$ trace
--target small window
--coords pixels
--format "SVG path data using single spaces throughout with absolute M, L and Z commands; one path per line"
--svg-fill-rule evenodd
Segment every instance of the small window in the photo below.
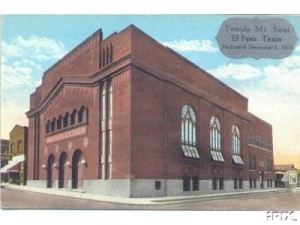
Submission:
M 252 189 L 252 179 L 250 177 L 249 182 L 250 189 Z
M 199 177 L 197 176 L 196 176 L 192 177 L 192 179 L 193 191 L 198 191 L 199 189 Z
M 184 178 L 183 176 L 183 191 L 190 191 L 190 177 L 189 176 L 185 176 Z
M 155 181 L 155 190 L 161 190 L 161 181 Z
M 224 190 L 224 179 L 225 178 L 221 177 L 219 179 L 219 190 Z
M 238 187 L 238 179 L 235 178 L 234 181 L 234 189 L 237 189 Z
M 217 190 L 217 185 L 218 181 L 217 183 L 218 179 L 215 177 L 213 177 L 212 180 L 212 190 Z
M 243 189 L 243 179 L 239 179 L 239 189 Z

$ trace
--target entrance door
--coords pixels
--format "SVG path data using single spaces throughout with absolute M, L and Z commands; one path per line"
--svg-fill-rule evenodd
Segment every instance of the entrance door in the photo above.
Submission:
M 65 184 L 65 165 L 67 158 L 67 154 L 64 152 L 63 152 L 60 157 L 59 162 L 59 180 L 58 187 L 60 188 L 64 188 Z
M 82 154 L 81 150 L 76 150 L 74 154 L 73 153 L 72 162 L 72 189 L 77 189 L 81 179 L 79 181 L 79 170 L 81 167 L 79 165 L 82 158 Z
M 53 185 L 53 167 L 52 169 L 54 162 L 55 158 L 54 155 L 50 155 L 47 162 L 47 188 L 51 188 Z

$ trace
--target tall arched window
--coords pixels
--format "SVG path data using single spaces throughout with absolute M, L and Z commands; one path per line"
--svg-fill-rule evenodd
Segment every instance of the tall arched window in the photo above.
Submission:
M 199 155 L 196 146 L 196 120 L 195 113 L 192 107 L 188 105 L 184 105 L 181 112 L 181 138 L 182 148 L 184 155 L 184 156 L 192 158 L 199 158 Z
M 210 122 L 210 146 L 211 150 L 215 150 L 220 151 L 221 149 L 221 128 L 220 123 L 217 117 L 213 116 L 212 115 Z
M 221 152 L 221 126 L 219 121 L 217 117 L 213 116 L 212 115 L 210 122 L 210 143 L 211 155 L 213 160 L 216 161 L 224 162 L 224 160 L 223 156 Z
M 232 154 L 233 160 L 235 164 L 243 164 L 243 162 L 240 156 L 240 131 L 237 125 L 233 125 L 232 130 L 232 139 L 231 144 Z

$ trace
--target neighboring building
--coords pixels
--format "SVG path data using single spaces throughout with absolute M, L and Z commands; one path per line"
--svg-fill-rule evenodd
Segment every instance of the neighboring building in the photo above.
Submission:
M 287 172 L 292 171 L 297 172 L 297 168 L 294 167 L 294 164 L 283 164 L 279 165 L 275 165 L 274 167 L 275 177 L 275 187 L 289 188 L 290 187 L 297 186 L 295 185 L 291 185 L 288 180 L 286 181 L 282 181 L 282 179 Z
M 142 197 L 184 195 L 227 192 L 274 187 L 272 136 L 272 126 L 248 112 L 248 99 L 172 50 L 162 45 L 132 25 L 119 33 L 114 33 L 103 40 L 101 30 L 97 31 L 44 73 L 42 83 L 30 97 L 30 110 L 26 113 L 29 120 L 28 177 L 27 185 L 52 188 L 80 189 L 85 192 L 126 197 Z
M 26 160 L 28 140 L 28 127 L 24 126 L 16 125 L 10 133 L 9 148 L 9 154 L 12 158 L 9 160 L 7 165 L 2 168 L 1 169 L 1 174 L 7 174 L 1 176 L 6 176 L 5 182 L 6 180 L 7 182 L 12 183 L 24 185 L 26 184 L 26 175 L 27 167 Z
M 1 168 L 8 164 L 8 161 L 11 160 L 11 155 L 9 153 L 9 140 L 1 139 L 0 147 L 1 149 Z

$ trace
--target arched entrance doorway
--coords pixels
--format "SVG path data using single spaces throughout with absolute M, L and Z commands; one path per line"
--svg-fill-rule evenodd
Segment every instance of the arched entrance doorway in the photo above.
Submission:
M 54 155 L 51 154 L 48 158 L 47 165 L 47 188 L 51 188 L 53 185 L 53 167 L 55 159 Z
M 59 160 L 59 164 L 58 179 L 58 188 L 64 188 L 65 186 L 65 166 L 67 159 L 67 155 L 64 151 L 60 156 Z
M 83 156 L 82 151 L 78 149 L 78 150 L 75 151 L 72 158 L 72 189 L 74 189 L 81 188 L 82 184 L 83 176 L 83 171 L 85 164 L 85 162 Z

